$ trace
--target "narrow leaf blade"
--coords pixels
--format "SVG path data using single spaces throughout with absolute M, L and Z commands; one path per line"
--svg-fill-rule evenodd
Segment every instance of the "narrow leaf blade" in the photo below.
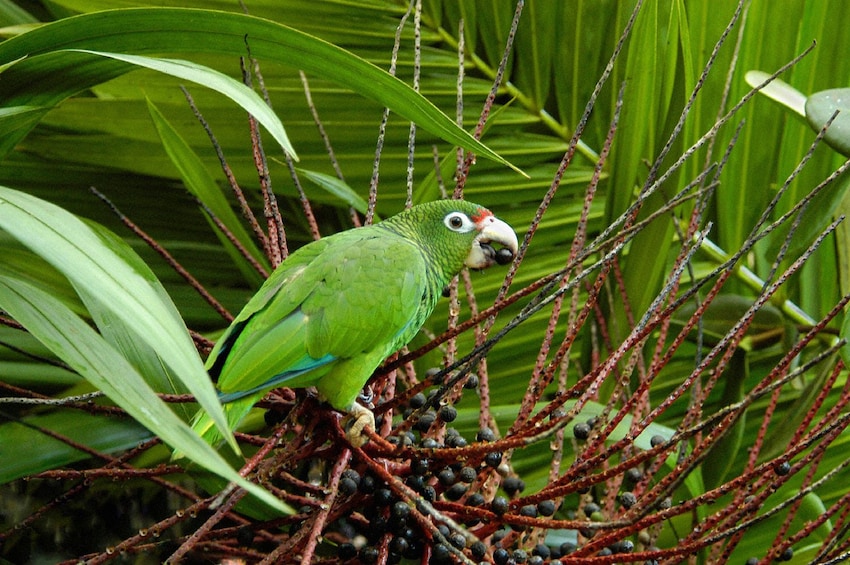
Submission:
M 116 236 L 106 237 L 63 209 L 32 196 L 0 186 L 0 227 L 44 259 L 69 279 L 97 319 L 122 324 L 121 331 L 143 343 L 150 355 L 160 357 L 164 372 L 181 382 L 212 417 L 232 446 L 236 446 L 216 393 L 178 312 L 153 274 L 136 254 Z
M 210 446 L 205 442 L 161 400 L 143 378 L 114 347 L 63 304 L 33 285 L 0 272 L 0 306 L 27 328 L 30 333 L 119 405 L 137 421 L 149 429 L 170 446 L 201 466 L 247 490 L 274 508 L 286 514 L 292 513 L 292 509 L 267 491 L 243 478 Z

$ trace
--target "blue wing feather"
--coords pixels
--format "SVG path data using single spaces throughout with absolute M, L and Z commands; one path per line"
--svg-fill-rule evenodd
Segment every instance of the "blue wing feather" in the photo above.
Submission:
M 306 364 L 301 368 L 286 371 L 278 374 L 267 381 L 253 388 L 247 390 L 228 393 L 220 393 L 219 398 L 220 402 L 227 403 L 235 401 L 260 392 L 288 384 L 295 379 L 303 375 L 307 374 L 336 360 L 337 358 L 331 355 L 326 355 L 319 359 L 314 359 L 310 358 L 310 362 Z

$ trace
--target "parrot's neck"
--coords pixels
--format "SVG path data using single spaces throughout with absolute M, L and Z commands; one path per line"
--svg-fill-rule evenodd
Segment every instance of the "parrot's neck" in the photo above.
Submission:
M 398 235 L 411 242 L 419 248 L 425 260 L 429 288 L 435 293 L 434 302 L 439 297 L 443 290 L 463 267 L 465 256 L 452 257 L 451 254 L 441 253 L 442 249 L 435 249 L 435 242 L 403 222 L 394 222 L 394 217 L 374 225 Z

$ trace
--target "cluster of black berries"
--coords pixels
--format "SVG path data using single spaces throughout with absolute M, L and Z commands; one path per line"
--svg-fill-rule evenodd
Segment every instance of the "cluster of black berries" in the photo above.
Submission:
M 376 482 L 369 474 L 361 478 L 355 471 L 348 469 L 340 481 L 339 489 L 342 494 L 355 496 L 359 493 L 369 495 L 370 504 L 364 505 L 361 511 L 365 522 L 355 526 L 354 531 L 348 531 L 352 541 L 339 544 L 338 555 L 343 561 L 352 560 L 364 563 L 375 563 L 380 555 L 375 545 L 388 535 L 389 563 L 396 563 L 404 559 L 421 559 L 425 540 L 432 537 L 430 532 L 427 536 L 411 516 L 413 509 L 409 503 L 396 497 L 391 490 L 383 486 L 377 486 Z M 446 525 L 437 525 L 441 540 L 431 544 L 430 562 L 436 565 L 454 563 L 451 546 L 457 551 L 464 550 L 468 544 L 467 538 L 463 533 L 450 530 Z M 425 499 L 436 498 L 436 489 L 424 483 L 424 477 L 430 473 L 427 460 L 419 460 L 411 465 L 412 470 L 420 474 L 411 473 L 405 481 L 408 486 L 417 490 Z M 471 481 L 474 476 L 466 466 L 457 471 L 446 466 L 438 474 L 438 480 L 452 483 L 442 494 L 449 497 L 454 485 L 465 485 L 464 481 Z M 486 551 L 486 547 L 472 545 L 470 552 Z
M 506 527 L 493 534 L 486 544 L 438 522 L 423 504 L 400 498 L 389 486 L 367 473 L 362 476 L 350 468 L 342 475 L 338 491 L 359 514 L 356 518 L 339 520 L 339 531 L 347 541 L 339 542 L 337 555 L 343 563 L 373 563 L 379 560 L 382 547 L 388 554 L 388 563 L 397 563 L 403 560 L 421 561 L 427 544 L 430 565 L 458 563 L 457 553 L 462 552 L 473 560 L 501 565 L 525 564 L 536 565 L 560 565 L 577 546 L 571 542 L 552 545 L 540 544 L 532 548 L 516 547 L 515 541 L 509 543 L 503 538 L 512 530 Z M 500 482 L 501 494 L 489 500 L 475 488 L 476 480 L 490 469 L 502 470 L 503 454 L 494 448 L 471 459 L 447 462 L 437 456 L 414 458 L 407 462 L 399 478 L 426 503 L 439 501 L 460 502 L 468 508 L 482 508 L 500 517 L 509 512 L 532 518 L 554 516 L 558 508 L 552 499 L 520 506 L 510 502 L 525 490 L 524 480 L 514 476 L 503 477 Z M 411 431 L 389 439 L 395 444 L 429 449 L 466 447 L 469 443 L 455 428 L 446 425 L 456 420 L 457 410 L 448 404 L 433 408 L 433 399 L 421 393 L 412 397 L 404 413 L 405 419 L 415 414 Z M 626 540 L 604 549 L 601 554 L 634 552 L 634 542 Z M 590 420 L 576 425 L 575 434 L 580 441 L 588 437 L 596 422 Z M 413 513 L 420 513 L 434 521 L 438 534 L 424 530 Z M 599 520 L 600 508 L 594 502 L 582 506 L 585 515 L 592 520 Z M 492 430 L 483 428 L 475 437 L 476 442 L 489 443 L 497 440 Z M 628 508 L 636 504 L 636 497 L 630 492 L 623 492 L 618 499 L 622 507 Z M 478 518 L 453 515 L 464 528 L 475 528 Z M 640 482 L 643 476 L 637 469 L 632 471 L 625 484 Z M 444 427 L 441 441 L 434 439 L 434 431 Z M 587 537 L 593 537 L 593 530 L 587 530 Z
M 399 499 L 391 490 L 368 474 L 362 477 L 356 471 L 349 469 L 344 472 L 339 484 L 339 494 L 352 497 L 362 497 L 365 503 L 360 506 L 364 522 L 358 524 L 352 520 L 353 532 L 349 527 L 348 536 L 353 541 L 340 544 L 338 556 L 344 561 L 351 560 L 367 563 L 374 562 L 379 555 L 375 545 L 389 534 L 389 562 L 396 563 L 403 559 L 421 559 L 424 540 L 436 537 L 437 541 L 430 544 L 430 562 L 435 564 L 454 563 L 453 551 L 462 551 L 468 548 L 471 555 L 482 558 L 488 549 L 481 543 L 470 542 L 462 532 L 453 531 L 444 525 L 436 526 L 441 536 L 433 536 L 430 532 L 426 534 L 411 516 L 413 509 L 408 501 Z M 403 479 L 405 485 L 418 494 L 425 501 L 432 502 L 441 498 L 450 501 L 458 501 L 466 496 L 465 504 L 472 507 L 485 505 L 485 498 L 479 493 L 468 493 L 470 486 L 476 479 L 481 469 L 460 463 L 445 465 L 436 465 L 429 459 L 421 458 L 410 461 L 410 472 Z M 501 454 L 488 456 L 488 463 L 482 463 L 482 468 L 489 464 L 498 465 L 501 461 Z M 494 504 L 504 504 L 507 511 L 507 500 L 498 497 Z M 454 434 L 447 434 L 447 442 L 452 437 L 461 437 Z M 427 509 L 420 508 L 423 514 L 427 514 Z
M 420 529 L 411 519 L 411 508 L 406 502 L 396 499 L 390 490 L 384 487 L 379 487 L 374 478 L 368 475 L 361 478 L 357 472 L 350 469 L 345 471 L 339 486 L 340 493 L 347 495 L 363 494 L 370 495 L 371 504 L 364 505 L 361 511 L 365 522 L 360 524 L 351 521 L 345 525 L 352 542 L 341 543 L 338 547 L 338 556 L 342 561 L 355 560 L 366 564 L 378 562 L 379 552 L 376 546 L 385 535 L 390 534 L 389 551 L 390 563 L 396 563 L 403 559 L 419 559 L 423 551 L 424 536 Z

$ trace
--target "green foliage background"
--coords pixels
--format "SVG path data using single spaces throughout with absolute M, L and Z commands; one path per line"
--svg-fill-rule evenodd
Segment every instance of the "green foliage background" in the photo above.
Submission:
M 88 187 L 95 186 L 162 244 L 232 311 L 237 312 L 259 282 L 222 244 L 191 197 L 162 139 L 169 123 L 217 184 L 224 184 L 218 160 L 178 87 L 185 84 L 212 128 L 240 184 L 260 202 L 244 110 L 217 92 L 147 69 L 120 74 L 107 61 L 91 65 L 90 84 L 71 97 L 38 97 L 61 91 L 64 80 L 74 80 L 76 58 L 54 60 L 37 82 L 3 86 L 3 76 L 14 76 L 15 64 L 0 72 L 0 103 L 32 99 L 40 104 L 34 111 L 0 116 L 7 151 L 0 166 L 0 183 L 45 199 L 123 235 L 127 233 Z M 647 178 L 652 163 L 667 141 L 717 41 L 738 6 L 735 1 L 695 2 L 663 0 L 645 2 L 594 108 L 578 152 L 540 226 L 514 284 L 517 288 L 563 266 L 585 192 L 609 127 L 620 86 L 625 84 L 623 112 L 590 218 L 589 233 L 599 232 L 627 208 Z M 532 220 L 592 92 L 632 12 L 633 2 L 528 0 L 483 143 L 529 175 L 525 178 L 502 163 L 479 157 L 465 186 L 465 198 L 485 204 L 522 232 Z M 781 78 L 804 93 L 850 85 L 850 39 L 845 29 L 849 9 L 843 1 L 785 2 L 780 14 L 773 1 L 753 0 L 723 46 L 662 168 L 668 166 L 750 89 L 743 75 L 753 69 L 772 72 L 817 41 L 815 49 Z M 717 159 L 742 126 L 710 207 L 711 241 L 728 254 L 740 246 L 767 204 L 806 152 L 815 135 L 808 125 L 772 101 L 755 97 L 716 135 L 712 159 Z M 463 83 L 463 126 L 471 132 L 495 74 L 516 4 L 506 0 L 423 1 L 421 94 L 452 117 L 456 106 L 458 23 L 462 18 L 466 76 Z M 349 187 L 362 201 L 367 199 L 382 103 L 410 104 L 404 93 L 389 93 L 379 84 L 352 84 L 351 69 L 328 67 L 308 74 L 311 94 Z M 259 0 L 245 3 L 251 15 L 287 25 L 350 51 L 384 69 L 389 69 L 394 36 L 408 3 L 389 0 Z M 298 69 L 284 63 L 298 58 L 289 53 L 266 57 L 249 33 L 247 42 L 258 56 L 272 104 L 298 156 L 305 189 L 325 234 L 350 226 L 351 192 L 335 193 L 307 179 L 335 175 L 308 108 Z M 800 310 L 784 309 L 784 324 L 820 319 L 847 291 L 847 230 L 841 227 L 785 288 L 783 297 Z M 188 41 L 198 24 L 182 12 L 166 13 L 171 31 L 152 40 L 107 38 L 97 49 L 184 58 L 239 78 L 238 57 L 246 54 L 243 41 Z M 546 321 L 545 313 L 507 336 L 489 356 L 494 409 L 506 428 L 525 389 Z M 623 262 L 624 282 L 633 310 L 640 314 L 659 291 L 678 243 L 669 217 L 651 224 L 630 246 Z M 127 19 L 139 16 L 130 8 L 154 3 L 99 0 L 56 0 L 45 3 L 0 1 L 0 33 L 12 38 L 43 22 L 106 9 L 127 9 Z M 384 217 L 402 208 L 406 200 L 408 120 L 391 115 L 381 156 L 378 213 Z M 82 393 L 91 387 L 69 372 L 0 347 L 0 379 L 49 395 Z M 126 238 L 162 282 L 189 328 L 212 334 L 224 325 L 219 316 L 140 241 Z M 451 192 L 455 149 L 419 124 L 412 199 L 415 203 L 440 197 L 431 145 L 443 160 L 442 177 Z M 55 411 L 38 422 L 109 452 L 123 449 L 146 433 L 120 422 L 80 428 L 77 411 Z M 281 201 L 290 247 L 309 240 L 310 234 L 280 149 L 267 138 L 272 184 Z M 41 285 L 77 313 L 84 311 L 66 280 L 1 232 L 3 264 L 42 272 Z M 820 146 L 775 213 L 779 216 L 846 159 L 828 147 Z M 846 206 L 842 184 L 836 183 L 810 210 L 797 242 L 801 246 Z M 23 467 L 0 464 L 0 474 L 8 480 L 79 456 L 52 441 Z M 661 194 L 673 195 L 703 169 L 707 151 L 703 146 L 662 187 Z M 768 238 L 746 260 L 756 276 L 767 276 L 778 244 Z M 404 28 L 397 75 L 410 85 L 413 77 L 412 25 Z M 480 305 L 492 302 L 503 272 L 472 276 Z M 19 332 L 0 327 L 0 340 L 44 356 L 44 347 Z M 155 3 L 241 13 L 239 4 L 230 0 Z M 545 476 L 546 452 L 529 453 L 516 464 Z M 97 20 L 68 20 L 68 30 L 97 33 Z M 727 291 L 745 295 L 755 292 L 750 281 L 739 276 Z M 716 264 L 717 254 L 698 255 L 697 272 L 707 272 Z M 469 403 L 465 416 L 468 426 L 477 425 L 476 407 Z M 436 332 L 444 325 L 444 309 L 431 320 Z M 677 379 L 674 362 L 660 393 Z M 843 448 L 838 443 L 831 452 L 840 459 Z

